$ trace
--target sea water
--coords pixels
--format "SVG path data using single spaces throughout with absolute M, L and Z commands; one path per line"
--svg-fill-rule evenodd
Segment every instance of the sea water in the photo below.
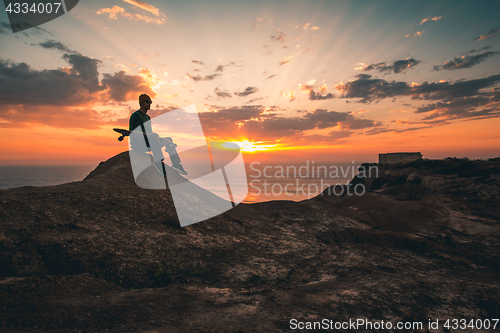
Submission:
M 307 162 L 302 164 L 288 165 L 268 164 L 262 163 L 246 164 L 248 193 L 243 203 L 253 203 L 277 200 L 283 200 L 300 201 L 310 199 L 317 196 L 327 187 L 339 184 L 343 185 L 349 183 L 356 173 L 359 163 L 320 164 L 312 165 Z M 0 166 L 0 189 L 13 188 L 27 186 L 47 186 L 56 185 L 83 180 L 95 167 L 95 165 L 57 165 L 45 166 Z
M 0 166 L 0 189 L 16 188 L 26 186 L 47 186 L 56 185 L 83 180 L 95 167 L 95 165 L 43 165 L 39 166 L 33 165 L 22 165 L 20 166 Z

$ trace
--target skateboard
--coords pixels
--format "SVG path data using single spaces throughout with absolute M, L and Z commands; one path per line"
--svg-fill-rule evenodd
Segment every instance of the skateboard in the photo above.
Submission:
M 179 157 L 176 149 L 177 145 L 170 139 L 172 138 L 165 139 L 167 138 L 160 138 L 160 144 L 166 148 L 165 150 L 166 150 L 169 155 L 171 161 L 174 166 L 177 166 L 181 164 L 181 161 Z M 123 141 L 124 137 L 129 136 L 130 136 L 131 131 L 125 129 L 113 128 L 113 130 L 121 135 L 118 139 L 119 141 Z
M 112 129 L 116 132 L 117 132 L 122 135 L 118 138 L 119 141 L 123 141 L 123 140 L 125 136 L 129 136 L 130 135 L 130 131 L 128 130 L 116 128 Z

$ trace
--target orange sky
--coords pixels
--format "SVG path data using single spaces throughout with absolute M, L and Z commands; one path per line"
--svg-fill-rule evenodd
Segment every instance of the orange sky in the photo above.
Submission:
M 127 128 L 129 115 L 138 109 L 137 97 L 146 92 L 155 100 L 149 114 L 154 117 L 179 107 L 195 104 L 207 139 L 243 142 L 245 161 L 296 163 L 306 160 L 329 162 L 359 161 L 376 162 L 380 152 L 420 151 L 427 158 L 459 157 L 482 158 L 500 156 L 500 52 L 498 20 L 493 13 L 498 1 L 481 8 L 465 2 L 450 8 L 440 3 L 402 4 L 400 9 L 387 10 L 389 3 L 319 1 L 313 5 L 302 2 L 261 2 L 243 3 L 221 2 L 216 6 L 191 2 L 174 4 L 121 1 L 88 1 L 77 6 L 63 17 L 20 33 L 11 33 L 5 13 L 0 15 L 0 128 L 0 164 L 95 164 L 127 149 L 126 141 L 118 142 L 114 127 Z M 466 26 L 457 23 L 467 19 Z

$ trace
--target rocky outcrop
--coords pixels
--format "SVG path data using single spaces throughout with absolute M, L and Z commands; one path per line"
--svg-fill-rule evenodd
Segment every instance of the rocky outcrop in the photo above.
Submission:
M 360 167 L 360 171 L 372 169 L 372 172 L 360 172 L 351 182 L 352 186 L 359 183 L 364 185 L 368 191 L 372 191 L 391 196 L 399 200 L 420 200 L 430 195 L 444 195 L 463 205 L 460 209 L 466 209 L 475 214 L 500 220 L 500 158 L 492 159 L 487 161 L 451 158 L 441 160 L 419 160 L 409 163 L 393 165 L 369 164 L 364 164 Z M 377 168 L 375 172 L 373 166 Z
M 363 196 L 325 194 L 303 202 L 280 201 L 238 206 L 222 215 L 184 228 L 180 228 L 169 191 L 143 190 L 135 185 L 127 152 L 102 163 L 81 182 L 40 188 L 28 187 L 0 191 L 0 330 L 76 331 L 128 331 L 185 332 L 202 331 L 235 332 L 290 331 L 290 319 L 302 321 L 319 321 L 325 318 L 338 321 L 360 318 L 389 321 L 420 321 L 426 324 L 428 319 L 473 318 L 492 318 L 496 315 L 500 261 L 498 199 L 500 160 L 480 161 L 417 161 L 409 164 L 380 167 L 379 177 L 354 178 L 350 187 L 361 184 L 367 188 Z

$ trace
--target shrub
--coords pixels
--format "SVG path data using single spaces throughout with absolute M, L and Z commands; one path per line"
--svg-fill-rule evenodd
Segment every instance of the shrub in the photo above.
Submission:
M 172 273 L 172 272 L 168 270 L 166 271 L 161 268 L 154 273 L 153 278 L 154 283 L 155 287 L 162 287 L 166 286 L 175 282 L 175 278 Z

